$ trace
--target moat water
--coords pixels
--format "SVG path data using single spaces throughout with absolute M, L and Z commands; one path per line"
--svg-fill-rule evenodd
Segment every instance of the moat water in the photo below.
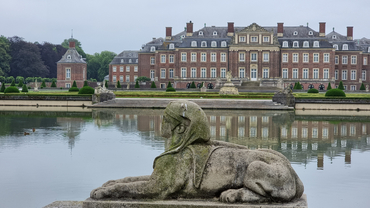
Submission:
M 163 110 L 124 109 L 120 110 L 97 110 L 74 108 L 54 109 L 67 112 L 47 112 L 48 108 L 33 108 L 15 109 L 0 107 L 0 208 L 11 208 L 39 208 L 56 201 L 75 200 L 79 201 L 87 199 L 91 190 L 100 186 L 108 180 L 126 177 L 126 176 L 151 175 L 153 159 L 165 150 L 165 141 L 160 137 L 161 119 Z M 305 185 L 305 194 L 307 195 L 309 207 L 369 207 L 370 203 L 369 191 L 370 183 L 370 117 L 358 113 L 354 116 L 317 115 L 297 115 L 293 112 L 281 111 L 205 111 L 210 121 L 210 130 L 212 139 L 231 142 L 247 146 L 251 149 L 270 148 L 279 151 L 287 157 Z

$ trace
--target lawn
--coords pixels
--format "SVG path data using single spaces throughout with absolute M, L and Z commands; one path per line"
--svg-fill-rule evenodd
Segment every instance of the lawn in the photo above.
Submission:
M 346 97 L 325 97 L 325 93 L 293 93 L 294 97 L 299 98 L 316 99 L 328 99 L 333 98 L 350 99 L 370 99 L 370 93 L 346 93 Z

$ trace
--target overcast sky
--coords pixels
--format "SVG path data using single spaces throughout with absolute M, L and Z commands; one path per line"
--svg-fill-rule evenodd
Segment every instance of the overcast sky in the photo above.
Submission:
M 165 37 L 165 27 L 172 27 L 172 34 L 180 33 L 189 21 L 194 22 L 194 31 L 198 30 L 204 26 L 227 26 L 227 22 L 234 22 L 235 27 L 248 26 L 254 22 L 262 26 L 276 26 L 278 22 L 283 22 L 285 26 L 291 26 L 308 25 L 317 32 L 319 28 L 319 22 L 326 22 L 326 33 L 331 32 L 334 26 L 337 32 L 346 35 L 346 26 L 354 26 L 354 39 L 365 37 L 370 38 L 370 5 L 369 0 L 336 1 L 314 0 L 254 0 L 187 0 L 183 1 L 167 0 L 103 0 L 0 0 L 0 34 L 6 37 L 19 36 L 30 42 L 47 42 L 58 44 L 71 37 L 71 32 L 73 28 L 73 36 L 81 42 L 83 50 L 89 54 L 99 53 L 106 50 L 114 52 L 118 54 L 124 50 L 139 50 L 142 44 L 149 42 L 153 37 Z

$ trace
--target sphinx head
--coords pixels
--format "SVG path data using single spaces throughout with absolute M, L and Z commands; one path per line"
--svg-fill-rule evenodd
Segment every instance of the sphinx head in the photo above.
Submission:
M 168 139 L 166 146 L 166 151 L 176 150 L 180 150 L 193 143 L 198 143 L 205 142 L 209 141 L 209 137 L 210 133 L 208 120 L 203 110 L 196 104 L 192 102 L 183 100 L 177 100 L 169 103 L 166 108 L 163 116 L 162 127 L 162 136 Z

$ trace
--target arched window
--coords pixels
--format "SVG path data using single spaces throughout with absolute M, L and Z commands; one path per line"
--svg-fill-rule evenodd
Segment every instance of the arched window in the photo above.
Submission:
M 284 41 L 283 43 L 283 47 L 289 47 L 288 41 Z
M 217 31 L 214 31 L 213 34 L 213 36 L 216 36 L 217 35 Z
M 192 41 L 191 43 L 191 47 L 197 47 L 197 41 Z
M 202 41 L 201 43 L 201 47 L 207 47 L 207 42 L 206 41 Z
M 217 42 L 216 41 L 212 41 L 211 43 L 211 47 L 217 47 Z
M 221 43 L 221 47 L 227 47 L 227 45 L 226 41 L 222 41 Z M 370 48 L 370 47 L 369 46 L 369 48 Z
M 203 31 L 199 31 L 198 35 L 201 36 L 203 36 Z
M 319 47 L 319 41 L 314 41 L 313 47 Z
M 338 46 L 339 45 L 335 44 L 334 43 L 333 48 L 335 48 L 335 50 L 338 50 Z
M 170 44 L 169 45 L 169 49 L 174 49 L 174 44 L 172 43 Z
M 313 32 L 311 31 L 309 31 L 308 35 L 313 35 Z
M 293 47 L 299 47 L 299 42 L 298 41 L 294 41 L 293 43 Z
M 343 44 L 342 49 L 343 50 L 348 50 L 348 44 Z
M 304 47 L 309 47 L 309 42 L 308 41 L 304 41 L 303 46 Z
M 155 51 L 155 46 L 151 46 L 150 51 L 153 52 Z
M 298 32 L 296 31 L 294 31 L 293 34 L 293 35 L 297 36 L 295 35 L 298 35 Z

